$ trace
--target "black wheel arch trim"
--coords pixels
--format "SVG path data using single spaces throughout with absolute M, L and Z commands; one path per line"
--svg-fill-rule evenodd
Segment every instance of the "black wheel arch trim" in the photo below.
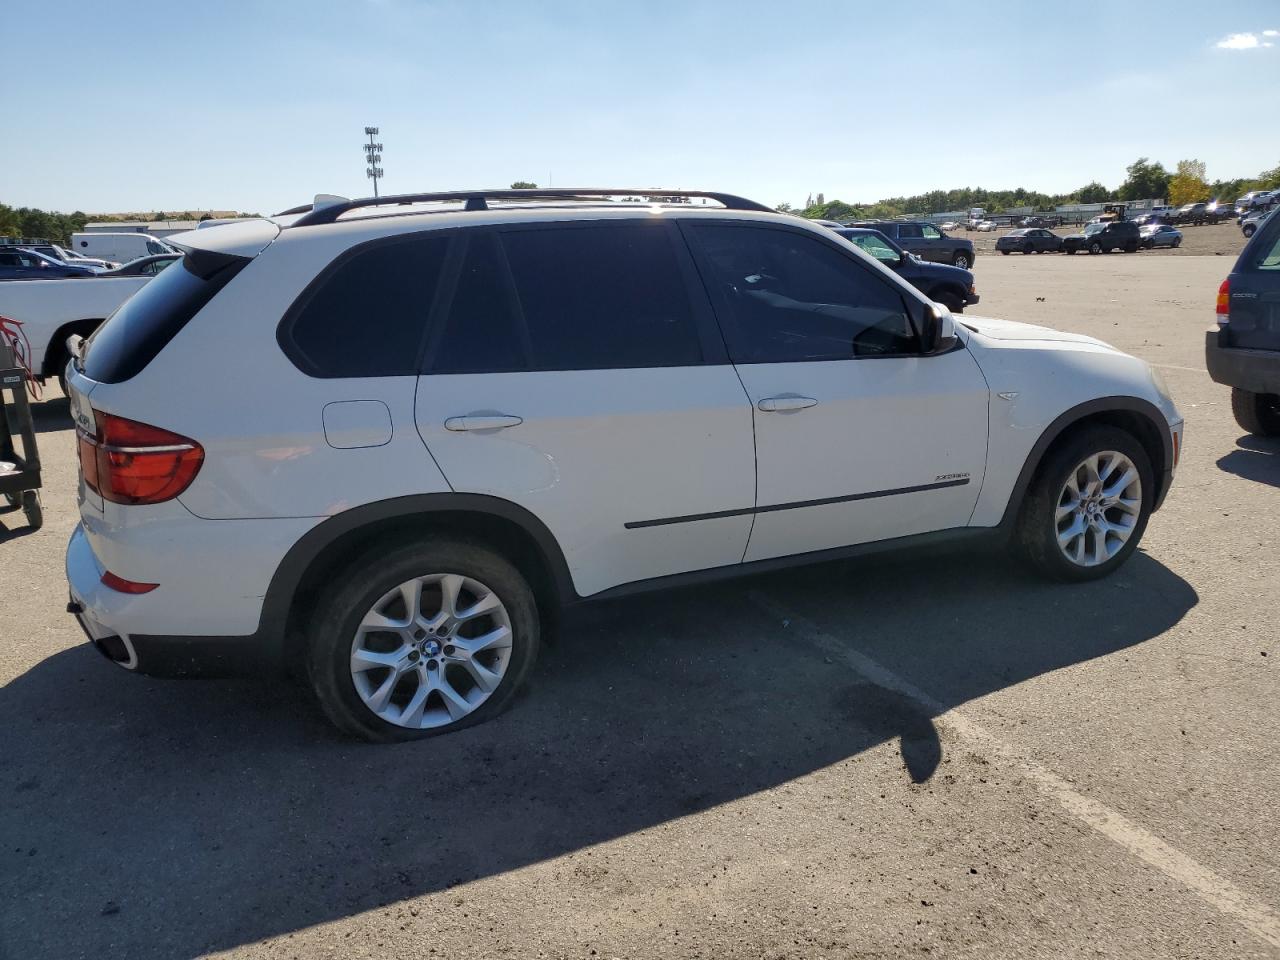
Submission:
M 1091 400 L 1077 405 L 1062 413 L 1048 425 L 1032 447 L 1017 478 L 999 525 L 1003 528 L 1011 527 L 1019 512 L 1027 490 L 1047 451 L 1062 434 L 1077 423 L 1097 414 L 1119 412 L 1135 413 L 1145 416 L 1152 424 L 1161 440 L 1163 451 L 1162 465 L 1153 465 L 1159 475 L 1156 479 L 1157 489 L 1153 510 L 1159 508 L 1172 480 L 1173 448 L 1172 433 L 1167 421 L 1155 405 L 1141 398 L 1129 396 L 1111 396 Z
M 529 535 L 543 555 L 559 603 L 568 604 L 578 599 L 565 559 L 556 539 L 542 521 L 529 511 L 510 501 L 488 495 L 445 492 L 398 497 L 358 506 L 329 517 L 304 534 L 290 549 L 277 567 L 264 598 L 257 635 L 277 639 L 282 637 L 297 590 L 312 563 L 329 546 L 345 535 L 374 524 L 397 519 L 428 519 L 432 513 L 461 512 L 498 518 L 513 523 Z

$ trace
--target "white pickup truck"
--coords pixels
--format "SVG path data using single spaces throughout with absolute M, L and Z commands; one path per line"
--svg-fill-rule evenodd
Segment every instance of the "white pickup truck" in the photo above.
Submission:
M 61 376 L 68 360 L 66 340 L 72 333 L 86 337 L 121 304 L 153 278 L 149 276 L 131 277 L 102 277 L 30 281 L 12 280 L 0 281 L 0 315 L 20 321 L 32 349 L 33 373 L 41 380 Z

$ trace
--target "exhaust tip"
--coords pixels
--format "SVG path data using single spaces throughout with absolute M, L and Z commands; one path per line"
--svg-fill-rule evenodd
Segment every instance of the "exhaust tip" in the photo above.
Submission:
M 92 644 L 104 657 L 122 667 L 132 670 L 137 667 L 137 657 L 132 645 L 126 636 L 113 635 L 93 640 Z

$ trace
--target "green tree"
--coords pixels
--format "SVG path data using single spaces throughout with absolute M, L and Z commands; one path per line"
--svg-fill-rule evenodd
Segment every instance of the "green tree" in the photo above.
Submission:
M 1209 187 L 1206 181 L 1206 168 L 1203 161 L 1192 159 L 1179 161 L 1177 165 L 1177 171 L 1170 181 L 1168 201 L 1175 206 L 1209 199 Z
M 538 185 L 534 182 L 518 180 L 511 184 L 511 189 L 536 189 Z
M 1162 199 L 1167 197 L 1170 178 L 1169 172 L 1158 162 L 1149 162 L 1148 158 L 1142 157 L 1126 168 L 1127 178 L 1117 191 L 1117 198 L 1123 200 Z
M 791 204 L 786 202 L 783 202 L 775 207 L 775 210 L 780 213 L 789 214 L 795 212 Z M 0 222 L 4 222 L 1 219 Z
M 1080 203 L 1098 203 L 1105 202 L 1111 199 L 1112 193 L 1103 185 L 1095 181 L 1081 188 L 1075 195 Z

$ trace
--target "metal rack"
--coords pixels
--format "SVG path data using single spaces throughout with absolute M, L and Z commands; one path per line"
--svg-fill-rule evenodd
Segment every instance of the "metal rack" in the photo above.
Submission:
M 0 491 L 7 505 L 7 512 L 22 509 L 31 530 L 39 529 L 43 521 L 41 505 L 38 490 L 41 486 L 41 469 L 27 391 L 27 372 L 17 361 L 7 341 L 0 337 Z M 19 453 L 18 440 L 22 445 Z

